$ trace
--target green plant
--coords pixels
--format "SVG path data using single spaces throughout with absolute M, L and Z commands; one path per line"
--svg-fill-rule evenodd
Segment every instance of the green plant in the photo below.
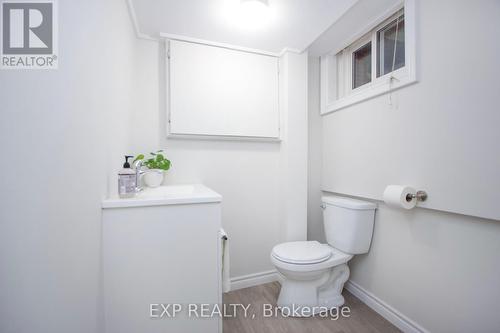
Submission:
M 150 169 L 156 169 L 165 170 L 163 171 L 169 170 L 171 164 L 170 160 L 166 159 L 164 155 L 163 154 L 163 150 L 160 150 L 155 153 L 151 152 L 150 154 L 151 158 L 145 159 L 145 158 L 144 154 L 140 154 L 134 159 L 134 163 L 135 162 L 139 160 L 144 160 L 143 165 Z

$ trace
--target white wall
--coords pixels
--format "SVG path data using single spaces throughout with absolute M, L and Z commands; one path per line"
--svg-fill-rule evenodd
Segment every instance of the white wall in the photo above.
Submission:
M 417 2 L 419 29 L 418 47 L 420 82 L 393 93 L 394 107 L 388 105 L 388 95 L 369 100 L 323 117 L 323 171 L 322 188 L 346 194 L 371 197 L 374 186 L 378 186 L 390 176 L 393 181 L 412 184 L 412 175 L 431 170 L 450 156 L 456 160 L 453 165 L 446 164 L 448 181 L 459 182 L 464 178 L 478 179 L 473 170 L 482 170 L 481 179 L 489 179 L 490 183 L 480 185 L 498 188 L 498 166 L 494 162 L 499 155 L 497 142 L 499 118 L 497 99 L 500 50 L 496 42 L 500 10 L 498 2 L 438 1 L 422 0 Z M 500 222 L 419 208 L 411 211 L 390 210 L 381 201 L 376 216 L 372 246 L 369 254 L 357 256 L 351 261 L 351 280 L 424 328 L 433 332 L 492 332 L 500 330 L 497 301 L 500 297 L 500 260 L 498 255 L 500 248 Z M 492 200 L 478 195 L 473 187 L 463 191 L 480 208 L 482 201 Z M 310 75 L 315 81 L 320 73 L 315 69 Z M 474 142 L 478 149 L 474 149 L 466 142 Z M 452 200 L 455 192 L 445 194 Z M 318 234 L 315 227 L 308 235 Z M 444 194 L 429 192 L 430 196 Z M 310 211 L 308 216 L 319 216 Z M 372 1 L 362 0 L 361 5 Z M 317 50 L 326 46 L 316 45 Z M 451 151 L 441 147 L 453 147 Z M 436 138 L 431 143 L 428 137 Z M 400 166 L 407 163 L 407 169 Z
M 136 111 L 133 117 L 135 125 L 132 135 L 134 152 L 147 151 L 154 149 L 164 149 L 172 164 L 164 184 L 203 183 L 223 195 L 223 226 L 228 233 L 230 239 L 231 277 L 235 278 L 275 270 L 269 259 L 270 252 L 273 246 L 288 239 L 306 239 L 307 155 L 307 117 L 306 96 L 307 55 L 287 54 L 280 61 L 280 82 L 298 82 L 291 85 L 282 84 L 281 97 L 282 119 L 281 130 L 283 134 L 283 142 L 267 142 L 171 139 L 166 139 L 166 112 L 164 47 L 156 45 L 144 53 L 141 77 L 137 77 L 144 106 Z M 291 209 L 287 215 L 285 208 Z
M 320 71 L 320 62 L 318 57 L 309 57 L 308 62 L 308 157 L 308 213 L 307 235 L 309 240 L 316 240 L 322 242 L 326 242 L 323 226 L 322 211 L 320 208 L 321 202 L 321 184 L 322 162 L 322 118 L 320 115 L 320 76 L 318 75 Z
M 173 164 L 165 183 L 203 183 L 223 194 L 223 223 L 231 239 L 232 277 L 274 270 L 268 258 L 273 245 L 288 239 L 306 239 L 306 140 L 307 134 L 306 93 L 307 55 L 286 55 L 283 59 L 283 73 L 292 83 L 286 85 L 282 130 L 286 133 L 281 143 L 224 141 L 166 140 L 165 82 L 164 49 L 156 42 L 136 39 L 125 1 L 83 1 L 59 2 L 59 69 L 55 71 L 2 71 L 0 78 L 1 109 L 0 136 L 5 168 L 0 179 L 0 269 L 0 332 L 96 332 L 103 328 L 100 288 L 101 199 L 109 193 L 116 193 L 116 172 L 121 167 L 123 154 L 149 151 L 163 147 Z M 285 214 L 283 207 L 290 208 L 290 214 Z
M 284 199 L 283 211 L 285 215 L 285 236 L 287 241 L 307 240 L 307 191 L 308 145 L 307 141 L 308 137 L 307 90 L 307 73 L 307 53 L 299 54 L 287 52 L 281 57 L 280 64 L 281 89 L 280 93 L 281 97 L 282 121 L 281 168 L 280 172 L 282 181 L 280 194 Z
M 500 185 L 500 177 L 494 177 L 500 168 L 500 155 L 492 151 L 488 143 L 500 141 L 500 133 L 496 126 L 500 121 L 500 113 L 492 111 L 492 102 L 497 100 L 500 66 L 495 66 L 500 56 L 500 44 L 490 42 L 497 37 L 500 2 L 490 0 L 473 4 L 467 1 L 439 2 L 432 4 L 426 1 L 417 1 L 418 66 L 417 73 L 421 83 L 399 90 L 393 94 L 393 106 L 389 105 L 389 94 L 324 118 L 330 130 L 327 140 L 331 143 L 325 147 L 325 170 L 336 170 L 324 173 L 323 184 L 327 190 L 378 199 L 382 199 L 382 194 L 387 184 L 409 184 L 427 191 L 429 195 L 428 199 L 422 206 L 445 211 L 500 220 L 500 208 L 496 197 L 497 189 Z M 475 52 L 464 52 L 464 40 L 468 49 Z M 343 139 L 349 140 L 353 146 L 346 146 Z
M 59 69 L 54 71 L 32 70 L 0 71 L 0 142 L 4 166 L 0 178 L 0 295 L 0 329 L 1 333 L 62 332 L 96 332 L 100 326 L 99 287 L 101 198 L 106 194 L 107 176 L 127 150 L 128 132 L 133 125 L 130 113 L 134 106 L 135 76 L 141 73 L 135 70 L 140 60 L 138 52 L 145 42 L 135 38 L 125 0 L 59 1 Z M 115 174 L 111 185 L 116 188 Z
M 430 332 L 498 332 L 500 328 L 500 319 L 498 315 L 498 300 L 500 296 L 500 258 L 500 225 L 498 221 L 488 220 L 423 209 L 418 209 L 409 212 L 387 208 L 384 204 L 380 204 L 376 216 L 372 247 L 367 255 L 355 256 L 351 263 L 351 280 L 393 307 Z
M 0 78 L 1 108 L 0 137 L 6 168 L 1 178 L 0 243 L 0 332 L 95 332 L 101 330 L 100 269 L 100 202 L 107 192 L 116 193 L 116 171 L 122 166 L 122 154 L 164 148 L 173 165 L 165 183 L 203 183 L 223 194 L 223 223 L 231 238 L 232 277 L 274 270 L 268 256 L 273 245 L 291 238 L 306 238 L 306 139 L 307 135 L 306 92 L 307 55 L 285 55 L 282 74 L 297 82 L 286 86 L 286 100 L 290 107 L 284 107 L 282 124 L 285 135 L 282 143 L 178 140 L 166 140 L 166 125 L 164 59 L 163 49 L 157 42 L 136 40 L 124 0 L 109 1 L 59 2 L 60 30 L 60 68 L 56 71 L 3 71 Z M 290 207 L 290 215 L 285 214 L 283 207 Z

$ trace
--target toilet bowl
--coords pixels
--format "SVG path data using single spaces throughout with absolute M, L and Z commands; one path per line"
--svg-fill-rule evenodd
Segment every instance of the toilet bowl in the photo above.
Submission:
M 371 241 L 376 205 L 372 203 L 353 199 L 333 196 L 322 197 L 324 214 L 325 234 L 328 244 L 322 244 L 316 241 L 299 241 L 282 243 L 275 246 L 271 253 L 271 260 L 282 277 L 282 285 L 277 304 L 280 309 L 286 309 L 289 314 L 291 308 L 300 309 L 291 315 L 300 316 L 314 315 L 344 305 L 344 299 L 341 293 L 345 282 L 348 280 L 350 272 L 347 263 L 354 255 L 368 252 Z
M 325 244 L 313 241 L 283 243 L 275 246 L 271 254 L 271 261 L 282 276 L 282 288 L 277 303 L 279 308 L 290 308 L 294 306 L 311 308 L 311 315 L 333 308 L 338 307 L 345 303 L 341 293 L 343 286 L 349 275 L 349 269 L 346 264 L 353 256 Z M 301 255 L 294 252 L 302 250 Z

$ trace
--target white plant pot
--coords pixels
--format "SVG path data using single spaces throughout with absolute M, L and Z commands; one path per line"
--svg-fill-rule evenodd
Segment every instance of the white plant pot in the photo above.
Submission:
M 143 176 L 144 183 L 149 187 L 157 187 L 161 185 L 163 181 L 164 175 L 164 174 L 163 170 L 153 169 L 146 171 Z

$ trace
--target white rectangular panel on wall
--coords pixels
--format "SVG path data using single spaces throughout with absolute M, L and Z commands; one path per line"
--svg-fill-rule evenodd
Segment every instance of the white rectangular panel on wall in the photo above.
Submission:
M 168 83 L 169 91 L 169 135 L 262 138 L 279 139 L 280 135 L 278 68 L 278 57 L 271 56 L 187 42 L 170 40 L 168 45 L 170 54 Z

